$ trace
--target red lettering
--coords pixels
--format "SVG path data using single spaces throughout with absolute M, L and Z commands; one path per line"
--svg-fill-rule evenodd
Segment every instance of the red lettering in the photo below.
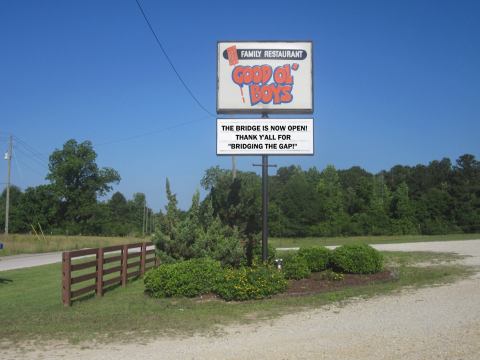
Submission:
M 266 85 L 262 86 L 262 102 L 264 103 L 268 103 L 272 100 L 273 94 L 272 87 L 274 87 L 274 85 L 272 84 L 270 85 Z
M 242 86 L 243 84 L 243 73 L 244 67 L 242 66 L 236 66 L 233 71 L 232 74 L 232 78 L 233 80 L 237 85 Z
M 274 81 L 278 84 L 292 84 L 293 82 L 293 76 L 292 78 L 291 73 L 290 64 L 289 66 L 288 64 L 281 67 L 277 67 L 274 72 Z
M 253 72 L 251 67 L 249 66 L 244 68 L 243 81 L 244 84 L 248 84 L 252 83 L 253 79 Z
M 288 103 L 292 101 L 293 97 L 291 93 L 292 87 L 291 85 L 287 85 L 282 87 L 282 91 L 281 102 L 286 103 Z
M 250 97 L 250 101 L 252 106 L 257 104 L 257 103 L 261 101 L 261 87 L 258 85 L 250 85 L 249 88 Z
M 262 82 L 262 76 L 261 67 L 259 66 L 254 66 L 252 70 L 253 70 L 253 82 L 256 84 L 258 84 Z
M 266 84 L 271 79 L 272 75 L 272 68 L 268 65 L 263 65 L 261 66 L 254 66 L 253 68 L 250 66 L 239 66 L 235 67 L 232 73 L 232 78 L 235 83 L 240 86 L 244 85 L 255 84 Z
M 262 68 L 262 84 L 267 84 L 270 79 L 272 75 L 272 70 L 271 66 L 267 65 L 264 65 L 260 68 Z
M 273 83 L 271 86 L 270 84 L 273 94 L 273 103 L 276 104 L 280 104 L 281 102 L 281 96 L 282 86 L 275 86 Z

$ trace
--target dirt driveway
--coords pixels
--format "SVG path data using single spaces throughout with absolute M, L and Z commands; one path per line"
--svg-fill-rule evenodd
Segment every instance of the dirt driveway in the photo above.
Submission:
M 366 300 L 354 300 L 343 307 L 333 306 L 286 316 L 267 322 L 226 328 L 224 335 L 214 337 L 197 336 L 182 338 L 161 338 L 146 344 L 121 344 L 103 345 L 101 349 L 67 349 L 63 347 L 49 347 L 36 352 L 23 354 L 21 358 L 68 359 L 271 359 L 340 359 L 344 360 L 381 359 L 444 359 L 480 360 L 480 273 L 474 277 L 444 286 L 405 291 L 401 294 L 381 296 Z M 375 246 L 383 250 L 455 252 L 472 256 L 465 261 L 471 265 L 480 265 L 480 240 L 440 242 L 382 245 Z M 14 358 L 14 354 L 5 353 L 1 356 Z

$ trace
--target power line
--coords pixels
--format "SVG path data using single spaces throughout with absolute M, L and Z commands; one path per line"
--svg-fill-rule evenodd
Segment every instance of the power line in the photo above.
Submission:
M 135 0 L 140 11 L 143 17 L 154 37 L 157 43 L 168 62 L 179 80 L 192 98 L 202 110 L 211 116 L 211 117 L 216 118 L 216 116 L 209 111 L 198 99 L 187 85 L 177 70 L 164 48 L 154 30 L 143 9 L 139 1 Z
M 26 157 L 30 158 L 29 159 L 34 161 L 36 165 L 42 167 L 42 169 L 47 169 L 48 171 L 48 166 L 46 162 L 37 158 L 26 152 L 24 147 L 17 146 L 20 144 L 18 142 L 16 149 L 18 154 L 18 151 Z
M 34 173 L 42 177 L 43 179 L 45 176 L 45 174 L 40 173 L 40 172 L 29 165 L 25 162 L 18 158 L 18 161 L 20 163 L 25 167 L 27 168 Z M 14 158 L 14 161 L 16 161 L 17 159 Z M 18 162 L 17 164 L 18 167 Z
M 116 140 L 108 141 L 101 143 L 95 144 L 95 146 L 100 146 L 107 145 L 120 142 L 128 141 L 132 140 L 146 136 L 163 132 L 170 130 L 172 130 L 179 127 L 185 126 L 189 124 L 198 122 L 199 120 L 194 120 L 190 120 L 160 129 L 143 133 L 141 134 L 135 135 L 128 137 Z M 203 117 L 199 121 L 202 121 L 208 117 Z
M 40 161 L 44 163 L 45 163 L 45 160 L 49 158 L 48 157 L 34 148 L 25 141 L 15 135 L 13 135 L 13 136 L 17 143 L 21 145 L 27 151 Z

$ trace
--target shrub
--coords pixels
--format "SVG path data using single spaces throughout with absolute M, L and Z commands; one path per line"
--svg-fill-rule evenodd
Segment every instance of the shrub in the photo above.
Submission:
M 331 251 L 324 247 L 313 247 L 311 248 L 299 248 L 298 255 L 306 260 L 309 268 L 311 272 L 319 272 L 324 270 L 328 267 Z
M 262 266 L 255 267 L 243 267 L 236 269 L 230 268 L 225 270 L 222 277 L 217 284 L 216 293 L 222 298 L 228 301 L 235 300 L 239 301 L 253 299 L 261 299 L 281 292 L 286 289 L 287 283 L 282 272 L 270 266 Z
M 254 246 L 253 251 L 253 263 L 256 264 L 260 264 L 263 262 L 262 259 L 262 243 L 260 242 Z M 268 254 L 267 263 L 271 265 L 273 264 L 275 260 L 276 254 L 275 246 L 268 244 Z
M 383 267 L 383 257 L 379 252 L 370 246 L 365 244 L 353 244 L 349 245 L 344 245 L 337 248 L 332 252 L 331 259 L 331 265 L 334 270 L 346 273 L 361 274 L 375 273 L 381 271 Z
M 297 254 L 284 258 L 283 266 L 282 268 L 285 278 L 290 279 L 298 279 L 307 278 L 311 272 L 306 259 L 302 257 Z
M 327 270 L 321 273 L 321 279 L 331 281 L 343 281 L 345 277 L 344 274 L 335 272 L 330 269 L 327 269 Z
M 154 297 L 165 297 L 178 296 L 193 297 L 213 291 L 219 278 L 221 278 L 223 271 L 220 262 L 209 259 L 194 259 L 190 260 L 169 264 L 164 264 L 147 272 L 144 278 L 144 282 L 147 293 Z

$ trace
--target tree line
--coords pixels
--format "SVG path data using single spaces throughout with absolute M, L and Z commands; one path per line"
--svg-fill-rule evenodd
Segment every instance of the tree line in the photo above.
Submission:
M 454 164 L 447 158 L 432 161 L 427 165 L 405 166 L 401 165 L 373 174 L 357 166 L 341 170 L 330 165 L 321 171 L 314 167 L 304 171 L 298 166 L 280 167 L 275 175 L 269 176 L 269 223 L 270 235 L 288 237 L 409 234 L 436 234 L 480 232 L 480 163 L 474 155 L 466 154 L 459 157 Z M 102 200 L 120 180 L 118 172 L 111 168 L 100 168 L 96 163 L 97 155 L 90 141 L 80 143 L 70 139 L 61 148 L 54 151 L 49 158 L 48 184 L 22 190 L 12 185 L 10 192 L 10 232 L 23 233 L 32 231 L 32 227 L 41 227 L 46 234 L 140 235 L 146 232 L 144 218 L 154 218 L 158 231 L 167 234 L 176 234 L 173 225 L 189 219 L 190 223 L 202 223 L 205 234 L 199 237 L 206 240 L 211 218 L 220 220 L 223 230 L 217 232 L 228 234 L 227 226 L 246 239 L 253 239 L 261 230 L 261 179 L 256 173 L 237 171 L 235 179 L 230 170 L 213 167 L 206 171 L 200 183 L 208 195 L 200 202 L 198 192 L 194 195 L 191 208 L 185 212 L 177 208 L 175 195 L 167 184 L 167 207 L 158 213 L 147 207 L 144 193 L 136 193 L 128 201 L 121 192 L 116 192 L 107 200 Z M 0 226 L 4 228 L 6 190 L 0 196 Z
M 464 154 L 458 158 L 454 164 L 447 158 L 432 161 L 427 165 L 405 166 L 397 165 L 388 170 L 373 174 L 357 166 L 341 171 L 330 165 L 321 171 L 314 167 L 303 171 L 299 166 L 281 167 L 274 176 L 269 176 L 269 229 L 272 236 L 296 237 L 311 236 L 351 236 L 374 235 L 470 233 L 480 232 L 480 163 L 472 154 Z M 239 227 L 244 233 L 254 233 L 261 230 L 261 178 L 252 172 L 240 172 L 234 180 L 230 171 L 217 168 L 208 169 L 201 183 L 208 192 L 206 200 L 212 201 L 214 211 L 226 224 Z
M 96 162 L 97 155 L 93 148 L 92 143 L 88 141 L 80 143 L 74 140 L 68 140 L 61 149 L 55 150 L 49 157 L 49 171 L 47 176 L 48 184 L 34 187 L 29 187 L 23 191 L 14 185 L 10 187 L 10 205 L 9 228 L 12 233 L 44 232 L 48 234 L 93 235 L 113 235 L 117 236 L 134 235 L 140 235 L 145 232 L 144 217 L 152 217 L 153 213 L 152 209 L 145 207 L 146 201 L 145 193 L 134 193 L 132 199 L 127 200 L 121 192 L 115 192 L 108 201 L 98 201 L 112 191 L 112 184 L 117 184 L 120 180 L 120 176 L 117 171 L 111 168 L 99 168 Z M 6 188 L 2 193 L 0 199 L 0 225 L 3 230 L 5 224 Z

